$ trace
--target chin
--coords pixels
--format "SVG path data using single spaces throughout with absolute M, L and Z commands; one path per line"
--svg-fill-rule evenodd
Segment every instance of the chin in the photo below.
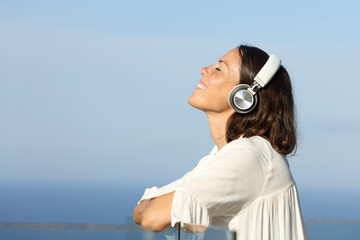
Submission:
M 191 106 L 200 110 L 204 110 L 201 107 L 200 100 L 199 102 L 200 98 L 199 100 L 193 93 L 188 99 L 188 102 Z
M 194 104 L 194 98 L 193 93 L 190 97 L 189 95 L 188 102 L 191 106 L 195 107 Z
M 205 101 L 204 103 L 204 99 L 201 99 L 196 97 L 192 95 L 188 98 L 188 103 L 193 107 L 204 112 L 205 112 L 209 111 L 209 107 Z

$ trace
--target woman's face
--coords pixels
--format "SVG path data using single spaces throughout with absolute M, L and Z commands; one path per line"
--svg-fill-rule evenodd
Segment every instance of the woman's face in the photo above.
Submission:
M 188 101 L 190 105 L 201 110 L 205 112 L 214 112 L 219 113 L 231 110 L 231 108 L 228 103 L 228 98 L 229 94 L 233 87 L 239 84 L 240 74 L 240 69 L 241 59 L 237 48 L 230 51 L 220 58 L 215 64 L 201 69 L 201 73 L 202 77 L 198 85 L 194 90 L 193 94 L 189 97 Z

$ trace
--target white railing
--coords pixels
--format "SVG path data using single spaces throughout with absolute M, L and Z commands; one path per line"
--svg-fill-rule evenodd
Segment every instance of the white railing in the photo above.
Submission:
M 48 240 L 66 239 L 77 240 L 104 240 L 102 239 L 111 240 L 201 240 L 236 240 L 236 233 L 225 229 L 211 227 L 205 227 L 196 225 L 184 224 L 179 224 L 177 228 L 172 228 L 165 232 L 155 232 L 143 231 L 141 227 L 137 225 L 103 225 L 81 224 L 47 224 L 25 223 L 0 223 L 0 240 L 21 240 L 25 239 Z
M 131 224 L 127 225 L 110 225 L 88 224 L 47 224 L 25 223 L 0 223 L 0 240 L 21 240 L 25 239 L 48 240 L 104 240 L 172 240 L 236 240 L 236 233 L 225 229 L 210 227 L 206 227 L 194 225 L 184 224 L 176 228 L 172 228 L 165 232 L 156 233 L 154 232 L 143 231 L 140 226 Z M 355 240 L 360 239 L 360 221 L 332 220 L 326 220 L 310 219 L 305 221 L 310 240 Z

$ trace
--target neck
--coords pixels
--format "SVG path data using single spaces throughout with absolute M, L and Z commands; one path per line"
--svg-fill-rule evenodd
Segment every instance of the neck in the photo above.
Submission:
M 209 125 L 212 137 L 219 150 L 227 144 L 226 137 L 226 127 L 227 121 L 229 118 L 233 113 L 233 111 L 226 111 L 228 112 L 217 113 L 211 112 L 207 112 L 206 114 L 208 118 Z

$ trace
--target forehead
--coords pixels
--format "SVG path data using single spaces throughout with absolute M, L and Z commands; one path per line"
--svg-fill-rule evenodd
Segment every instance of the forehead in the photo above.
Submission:
M 223 61 L 227 61 L 226 62 L 231 65 L 232 64 L 234 64 L 239 65 L 241 61 L 241 59 L 240 57 L 238 48 L 236 48 L 231 50 L 221 57 L 222 62 Z

